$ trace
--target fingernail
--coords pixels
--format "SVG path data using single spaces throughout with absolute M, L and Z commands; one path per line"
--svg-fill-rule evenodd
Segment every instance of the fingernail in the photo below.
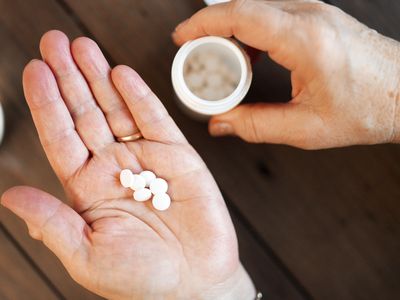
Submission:
M 209 130 L 211 135 L 214 136 L 220 136 L 231 135 L 234 133 L 232 125 L 228 123 L 222 122 L 218 123 L 215 123 L 211 124 Z

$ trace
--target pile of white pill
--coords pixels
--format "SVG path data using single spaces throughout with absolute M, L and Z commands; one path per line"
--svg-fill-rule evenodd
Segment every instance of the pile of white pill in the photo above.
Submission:
M 171 203 L 170 197 L 167 193 L 168 189 L 168 184 L 165 180 L 161 178 L 157 178 L 155 174 L 151 171 L 146 170 L 141 172 L 140 174 L 134 174 L 130 169 L 123 169 L 120 174 L 120 182 L 122 186 L 126 188 L 130 188 L 134 191 L 133 196 L 134 200 L 141 202 L 149 200 L 153 197 L 152 202 L 153 207 L 159 211 L 163 211 L 169 208 Z
M 211 50 L 206 50 L 204 51 L 198 51 L 187 58 L 184 67 L 184 77 L 186 84 L 191 92 L 200 98 L 206 100 L 218 100 L 223 99 L 231 95 L 238 85 L 240 80 L 240 74 L 237 70 L 233 70 L 232 66 L 227 62 L 223 55 Z

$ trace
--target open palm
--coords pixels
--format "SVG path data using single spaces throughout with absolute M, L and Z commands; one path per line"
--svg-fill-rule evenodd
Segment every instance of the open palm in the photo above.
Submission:
M 74 279 L 87 288 L 107 298 L 143 298 L 147 299 L 207 297 L 208 291 L 230 279 L 240 266 L 238 257 L 236 237 L 229 215 L 217 186 L 202 160 L 189 144 L 166 111 L 162 104 L 133 70 L 125 66 L 119 66 L 111 70 L 100 50 L 94 42 L 86 38 L 79 38 L 70 45 L 68 38 L 60 31 L 51 31 L 43 36 L 40 46 L 43 59 L 30 62 L 24 72 L 24 90 L 42 144 L 49 160 L 73 205 L 73 209 L 47 193 L 28 187 L 13 188 L 3 195 L 2 203 L 25 220 L 32 236 L 43 241 L 60 259 Z M 155 211 L 150 202 L 135 202 L 132 197 L 132 191 L 121 187 L 118 180 L 119 172 L 126 167 L 137 173 L 144 169 L 151 170 L 168 181 L 172 205 L 166 212 Z M 127 143 L 117 143 L 114 138 L 129 135 L 139 131 L 143 134 L 143 139 Z

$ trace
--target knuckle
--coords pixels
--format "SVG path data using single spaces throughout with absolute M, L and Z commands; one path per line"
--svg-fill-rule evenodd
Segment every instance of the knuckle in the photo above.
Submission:
M 243 128 L 241 136 L 245 141 L 250 142 L 259 143 L 264 142 L 263 135 L 262 133 L 264 124 L 260 123 L 256 115 L 260 108 L 258 104 L 252 104 L 254 105 L 249 105 L 247 108 L 247 115 L 245 119 L 244 117 Z
M 322 2 L 318 1 L 319 2 L 316 2 L 312 4 L 312 8 L 316 11 L 323 12 L 328 12 L 329 10 L 329 5 L 326 4 Z
M 248 4 L 250 0 L 234 0 L 229 2 L 228 16 L 230 18 L 232 18 L 232 20 L 235 20 L 241 13 L 244 7 Z
M 234 1 L 230 1 L 231 9 L 233 11 L 240 11 L 243 6 L 247 4 L 250 0 L 232 0 Z
M 236 22 L 237 18 L 238 14 L 237 9 L 237 5 L 236 0 L 234 0 L 228 3 L 228 7 L 226 11 L 226 20 L 230 20 L 232 31 L 235 32 Z
M 313 12 L 316 13 L 332 13 L 334 10 L 335 6 L 330 5 L 325 3 L 321 1 L 309 1 L 307 2 L 303 2 L 303 4 L 307 6 L 308 10 Z

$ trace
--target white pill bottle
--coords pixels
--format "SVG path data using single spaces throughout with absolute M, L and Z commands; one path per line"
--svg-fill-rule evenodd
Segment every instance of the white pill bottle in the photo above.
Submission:
M 178 99 L 178 103 L 192 116 L 198 119 L 206 119 L 210 116 L 220 114 L 229 111 L 238 105 L 246 95 L 250 87 L 252 78 L 252 71 L 249 57 L 236 41 L 232 39 L 213 36 L 207 36 L 198 39 L 186 42 L 179 50 L 174 59 L 171 71 L 172 83 Z M 207 86 L 200 87 L 200 89 L 191 82 L 194 76 L 200 77 L 214 87 L 214 94 L 207 93 Z M 200 68 L 206 69 L 197 74 L 193 74 L 189 71 L 200 64 Z M 229 78 L 229 83 L 221 82 L 221 78 Z M 232 88 L 227 90 L 227 85 Z

